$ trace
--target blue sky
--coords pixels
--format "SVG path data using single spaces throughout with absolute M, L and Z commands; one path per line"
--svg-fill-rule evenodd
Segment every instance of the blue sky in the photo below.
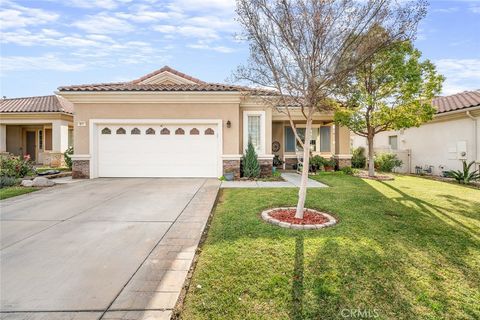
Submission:
M 1 96 L 14 97 L 52 94 L 60 85 L 123 81 L 132 80 L 166 65 L 206 81 L 223 82 L 229 77 L 236 66 L 246 60 L 248 53 L 247 44 L 236 39 L 234 34 L 240 30 L 234 19 L 234 1 L 227 0 L 2 0 L 0 13 L 1 43 Z M 480 1 L 439 1 L 431 0 L 428 15 L 420 26 L 416 45 L 423 53 L 424 58 L 432 60 L 447 78 L 444 87 L 444 95 L 466 90 L 480 89 Z

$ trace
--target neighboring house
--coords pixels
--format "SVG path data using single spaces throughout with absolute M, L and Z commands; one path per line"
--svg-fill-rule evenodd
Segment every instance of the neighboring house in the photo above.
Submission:
M 35 163 L 55 167 L 64 165 L 64 158 L 63 154 L 69 147 L 73 145 L 73 104 L 61 97 L 54 95 L 49 96 L 27 97 L 23 98 L 5 99 L 0 100 L 0 154 L 6 153 L 23 156 L 28 155 Z
M 167 67 L 156 71 L 131 82 L 66 86 L 58 88 L 58 94 L 74 103 L 75 140 L 73 162 L 73 176 L 79 178 L 114 177 L 220 177 L 225 172 L 234 172 L 238 178 L 240 171 L 240 160 L 249 140 L 255 145 L 263 173 L 270 173 L 272 169 L 272 160 L 275 154 L 292 162 L 296 161 L 298 148 L 285 115 L 267 106 L 257 90 L 230 85 L 207 83 Z M 341 166 L 349 163 L 351 157 L 349 153 L 350 134 L 347 128 L 337 128 L 332 124 L 333 114 L 326 113 L 318 115 L 315 119 L 314 137 L 311 144 L 315 153 L 337 158 Z M 298 125 L 302 126 L 305 122 L 297 109 L 296 116 Z
M 432 103 L 437 110 L 433 120 L 426 123 L 417 128 L 411 128 L 403 130 L 383 132 L 375 136 L 374 146 L 375 152 L 395 152 L 405 161 L 400 171 L 414 173 L 420 169 L 441 176 L 443 171 L 461 169 L 462 165 L 461 160 L 480 162 L 480 90 L 475 91 L 468 91 L 448 96 L 435 98 Z M 367 146 L 365 138 L 352 134 L 352 147 Z

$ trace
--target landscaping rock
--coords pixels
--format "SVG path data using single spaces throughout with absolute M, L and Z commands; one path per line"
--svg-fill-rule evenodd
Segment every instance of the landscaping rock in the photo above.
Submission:
M 35 177 L 33 181 L 33 187 L 50 187 L 54 185 L 56 183 L 44 177 Z
M 32 187 L 33 185 L 33 181 L 31 180 L 22 180 L 21 185 L 21 186 L 28 187 Z

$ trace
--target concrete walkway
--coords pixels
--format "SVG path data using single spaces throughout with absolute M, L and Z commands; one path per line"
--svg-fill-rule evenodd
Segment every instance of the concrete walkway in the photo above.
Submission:
M 169 319 L 182 288 L 203 231 L 217 195 L 220 182 L 216 179 L 132 179 L 97 179 L 60 185 L 25 195 L 1 201 L 0 263 L 1 275 L 0 280 L 1 296 L 0 319 L 11 320 L 81 320 L 108 319 L 124 320 Z
M 220 188 L 296 188 L 300 187 L 301 177 L 299 174 L 292 172 L 282 172 L 281 175 L 285 181 L 273 181 L 269 182 L 259 181 L 223 181 Z M 328 187 L 328 186 L 313 179 L 309 179 L 307 184 L 308 188 L 319 188 Z

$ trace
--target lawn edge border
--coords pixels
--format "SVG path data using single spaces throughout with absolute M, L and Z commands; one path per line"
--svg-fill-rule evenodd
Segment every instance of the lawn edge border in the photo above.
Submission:
M 178 297 L 175 305 L 173 309 L 171 310 L 172 312 L 170 319 L 173 320 L 178 320 L 182 319 L 182 314 L 184 307 L 185 301 L 197 264 L 205 242 L 208 236 L 209 229 L 210 229 L 214 214 L 219 203 L 219 199 L 221 198 L 222 188 L 219 188 L 213 205 L 210 213 L 201 236 L 196 250 L 186 277 L 180 293 Z
M 309 208 L 305 208 L 305 210 L 313 211 L 318 214 L 322 215 L 328 219 L 328 221 L 324 223 L 320 224 L 302 224 L 304 225 L 290 223 L 281 221 L 270 216 L 270 212 L 278 210 L 286 210 L 297 209 L 294 207 L 275 207 L 277 208 L 272 208 L 262 211 L 261 218 L 268 223 L 279 227 L 300 230 L 312 230 L 321 229 L 333 226 L 337 224 L 338 220 L 334 217 L 328 213 Z

